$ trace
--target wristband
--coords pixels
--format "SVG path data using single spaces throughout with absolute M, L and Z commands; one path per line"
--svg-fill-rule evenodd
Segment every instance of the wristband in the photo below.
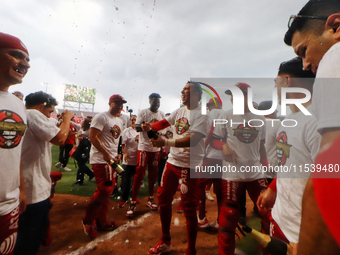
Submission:
M 175 141 L 177 140 L 173 139 L 165 139 L 164 141 L 164 145 L 167 146 L 171 147 L 175 147 Z
M 275 192 L 276 194 L 277 190 L 276 184 L 277 182 L 277 178 L 273 179 L 273 180 L 268 187 L 269 188 Z

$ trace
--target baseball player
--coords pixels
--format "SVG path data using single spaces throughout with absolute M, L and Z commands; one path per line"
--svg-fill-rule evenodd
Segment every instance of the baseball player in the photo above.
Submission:
M 205 206 L 206 198 L 206 186 L 211 186 L 213 183 L 213 188 L 217 198 L 218 214 L 219 214 L 222 196 L 222 190 L 221 173 L 216 173 L 211 177 L 211 173 L 207 173 L 207 176 L 205 176 L 198 181 L 198 192 L 200 201 L 199 202 L 198 227 L 201 228 L 205 228 L 218 229 L 218 223 L 216 222 L 209 223 L 206 217 L 206 210 Z M 205 156 L 203 162 L 203 167 L 208 166 L 215 166 L 217 165 L 222 166 L 222 156 L 221 151 L 215 149 L 211 147 L 210 142 L 210 138 L 213 131 L 213 125 L 210 130 L 208 138 L 205 142 L 206 146 Z M 218 98 L 216 96 L 215 101 L 211 98 L 207 104 L 208 114 L 212 120 L 216 119 L 220 119 L 220 115 L 224 113 L 222 106 Z
M 48 216 L 50 208 L 51 180 L 50 176 L 52 160 L 51 149 L 51 144 L 60 145 L 64 143 L 68 135 L 70 122 L 73 115 L 70 111 L 66 110 L 63 116 L 63 122 L 59 128 L 50 119 L 52 113 L 57 103 L 56 99 L 46 93 L 40 91 L 26 95 L 25 102 L 26 102 L 27 128 L 23 141 L 21 158 L 23 175 L 26 189 L 26 193 L 28 204 L 25 212 L 19 218 L 19 225 L 18 229 L 17 242 L 15 246 L 14 254 L 36 254 L 43 239 L 43 235 L 48 224 Z
M 123 159 L 123 166 L 125 171 L 123 173 L 122 200 L 118 203 L 118 207 L 120 208 L 124 207 L 128 200 L 130 192 L 131 182 L 136 170 L 137 162 L 139 134 L 136 130 L 136 124 L 135 124 L 137 116 L 133 114 L 130 119 L 130 127 L 126 128 L 122 134 L 122 151 L 124 156 Z
M 272 186 L 259 196 L 257 203 L 260 210 L 264 211 L 263 208 L 270 209 L 269 205 L 273 205 L 271 224 L 271 236 L 278 238 L 288 243 L 297 251 L 297 245 L 299 238 L 300 225 L 301 221 L 302 199 L 303 194 L 310 172 L 302 173 L 286 173 L 283 171 L 277 171 L 276 187 Z M 319 149 L 321 137 L 316 128 L 317 123 L 314 116 L 306 115 L 294 104 L 290 104 L 289 106 L 292 113 L 285 118 L 288 120 L 295 120 L 297 124 L 294 128 L 281 125 L 277 132 L 276 147 L 278 162 L 278 166 L 296 167 L 314 164 L 313 163 Z M 275 80 L 275 85 L 278 89 L 279 103 L 281 103 L 281 89 L 288 87 L 294 88 L 296 87 L 308 89 L 312 94 L 314 79 L 315 75 L 310 71 L 306 71 L 302 69 L 302 62 L 301 58 L 295 58 L 288 61 L 281 63 L 278 74 Z M 304 98 L 306 96 L 301 93 L 287 93 L 287 98 L 294 99 Z M 311 100 L 302 105 L 308 110 L 311 111 Z
M 311 70 L 316 73 L 316 77 L 313 89 L 313 113 L 318 122 L 317 126 L 318 130 L 322 136 L 321 148 L 326 148 L 332 143 L 339 141 L 337 138 L 340 134 L 340 125 L 338 96 L 340 92 L 338 78 L 340 77 L 339 68 L 340 42 L 339 32 L 340 2 L 335 0 L 311 0 L 299 11 L 298 15 L 292 15 L 289 20 L 288 29 L 284 40 L 287 45 L 292 46 L 296 54 L 303 59 L 304 69 Z M 339 253 L 339 248 L 333 239 L 333 237 L 339 242 L 340 235 L 337 231 L 340 225 L 339 221 L 335 221 L 338 217 L 334 218 L 327 215 L 327 212 L 332 212 L 336 214 L 339 211 L 334 202 L 339 196 L 338 188 L 339 184 L 339 179 L 330 179 L 329 182 L 321 178 L 314 178 L 321 174 L 325 174 L 325 170 L 323 173 L 314 173 L 313 180 L 309 180 L 306 186 L 303 202 L 302 220 L 300 233 L 298 253 L 303 252 L 311 254 L 334 254 Z M 316 162 L 325 164 L 336 163 L 339 157 L 335 154 L 329 148 L 320 160 L 316 159 Z M 310 209 L 311 204 L 318 204 L 322 218 L 318 213 L 316 208 L 310 211 L 304 209 Z M 320 227 L 326 225 L 321 223 L 324 219 L 329 231 L 317 231 Z M 332 198 L 326 204 L 324 198 Z M 318 220 L 313 220 L 315 215 Z M 328 166 L 324 169 L 328 172 Z M 325 157 L 325 155 L 332 156 L 334 157 Z M 333 149 L 336 145 L 332 144 Z
M 147 205 L 151 210 L 157 210 L 158 206 L 154 201 L 153 193 L 154 195 L 154 187 L 157 180 L 158 174 L 158 167 L 160 159 L 160 148 L 154 148 L 151 143 L 146 132 L 140 132 L 138 147 L 138 154 L 136 172 L 133 179 L 133 185 L 132 190 L 131 203 L 129 208 L 126 214 L 127 217 L 132 217 L 136 209 L 137 201 L 137 196 L 142 182 L 145 176 L 146 168 L 148 168 L 149 190 L 149 199 Z M 161 120 L 165 118 L 164 112 L 158 110 L 160 105 L 160 100 L 161 96 L 157 93 L 151 93 L 149 97 L 150 108 L 146 109 L 140 111 L 137 116 L 136 125 L 139 126 L 144 122 L 152 123 Z
M 176 193 L 179 180 L 181 180 L 181 202 L 183 207 L 186 220 L 188 243 L 186 254 L 196 254 L 195 246 L 197 233 L 197 221 L 196 210 L 198 198 L 196 193 L 197 183 L 197 179 L 191 178 L 191 170 L 197 166 L 201 166 L 205 147 L 203 138 L 207 135 L 212 123 L 209 117 L 201 114 L 201 109 L 198 104 L 201 98 L 202 92 L 201 87 L 199 83 L 189 81 L 184 87 L 182 91 L 182 101 L 185 106 L 176 110 L 167 118 L 152 124 L 147 123 L 144 127 L 150 127 L 155 131 L 163 129 L 171 125 L 175 127 L 174 138 L 164 140 L 159 136 L 157 140 L 152 140 L 152 144 L 157 147 L 170 146 L 170 154 L 163 173 L 159 190 L 158 197 L 161 223 L 162 225 L 162 235 L 161 239 L 157 245 L 148 250 L 148 254 L 159 254 L 171 251 L 172 249 L 171 243 L 170 228 L 172 213 L 172 202 L 174 194 Z
M 245 111 L 245 115 L 233 115 L 232 109 L 221 115 L 221 118 L 228 121 L 228 123 L 216 125 L 213 132 L 215 138 L 212 142 L 212 146 L 216 149 L 222 150 L 223 159 L 223 166 L 228 167 L 225 169 L 235 169 L 235 171 L 224 171 L 222 177 L 222 191 L 223 195 L 219 218 L 219 232 L 218 236 L 219 250 L 220 254 L 234 254 L 235 246 L 235 230 L 238 223 L 239 217 L 240 198 L 244 189 L 246 189 L 251 199 L 256 203 L 258 197 L 267 187 L 267 182 L 261 170 L 262 165 L 268 166 L 268 162 L 264 145 L 265 139 L 265 122 L 264 117 L 256 115 L 250 112 L 247 104 L 247 100 L 244 100 L 245 104 L 244 107 Z M 261 215 L 262 231 L 269 234 L 269 220 L 263 215 Z M 245 98 L 246 98 L 249 85 L 245 83 L 239 83 L 235 85 L 242 91 Z M 257 166 L 258 171 L 241 172 L 242 167 L 252 167 Z M 233 102 L 233 97 L 229 89 L 225 93 L 231 96 L 231 102 Z M 227 143 L 220 141 L 226 138 Z
M 275 166 L 277 165 L 277 161 L 276 144 L 277 131 L 280 126 L 280 122 L 277 118 L 277 110 L 276 110 L 272 113 L 263 117 L 265 117 L 267 122 L 266 129 L 266 140 L 265 147 L 267 155 L 269 166 Z M 259 104 L 258 109 L 259 110 L 267 110 L 271 109 L 272 105 L 272 100 L 267 100 L 269 101 L 263 101 Z M 275 176 L 275 172 L 271 172 L 267 171 L 265 175 L 269 184 Z
M 12 254 L 16 240 L 19 214 L 25 210 L 27 202 L 25 192 L 24 182 L 20 168 L 20 162 L 22 147 L 22 138 L 25 132 L 27 123 L 26 118 L 25 107 L 20 99 L 8 92 L 10 86 L 21 83 L 30 68 L 28 50 L 21 40 L 9 34 L 0 33 L 0 129 L 0 161 L 1 165 L 0 170 L 0 245 L 0 254 Z
M 90 160 L 97 184 L 97 188 L 94 194 L 91 198 L 90 203 L 87 207 L 85 216 L 82 222 L 83 224 L 85 234 L 89 235 L 90 238 L 96 238 L 98 231 L 111 231 L 118 227 L 114 221 L 108 221 L 107 218 L 108 208 L 112 191 L 115 184 L 114 172 L 110 164 L 114 161 L 119 162 L 121 157 L 117 153 L 119 139 L 121 135 L 121 131 L 123 127 L 123 123 L 119 117 L 123 108 L 123 104 L 127 102 L 121 95 L 115 94 L 109 98 L 109 111 L 95 115 L 91 122 L 90 135 L 90 140 L 92 144 L 90 154 Z

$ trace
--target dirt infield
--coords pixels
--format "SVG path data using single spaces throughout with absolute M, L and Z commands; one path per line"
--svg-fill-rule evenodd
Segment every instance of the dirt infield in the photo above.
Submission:
M 53 240 L 51 246 L 41 247 L 39 251 L 38 255 L 53 254 L 122 254 L 134 255 L 147 254 L 148 249 L 156 244 L 160 238 L 161 234 L 161 226 L 158 212 L 150 212 L 150 208 L 146 207 L 147 198 L 144 198 L 138 206 L 133 219 L 129 220 L 125 215 L 128 208 L 127 204 L 124 208 L 118 208 L 116 202 L 111 201 L 108 219 L 118 222 L 119 228 L 114 231 L 108 232 L 99 232 L 98 237 L 92 240 L 84 234 L 81 221 L 85 213 L 86 206 L 89 202 L 89 198 L 69 195 L 64 195 L 56 194 L 52 200 L 53 204 L 50 214 L 50 218 Z M 179 192 L 175 196 L 176 201 L 173 206 L 173 213 L 171 230 L 173 251 L 169 255 L 181 254 L 185 254 L 186 245 L 186 232 L 184 215 L 176 213 L 176 208 L 179 202 Z M 218 254 L 217 233 L 199 231 L 197 239 L 197 254 Z M 207 201 L 207 217 L 210 222 L 216 220 L 217 214 L 216 202 L 211 202 Z M 174 218 L 178 218 L 179 224 L 175 227 L 174 222 Z M 251 215 L 252 205 L 248 205 L 247 210 Z

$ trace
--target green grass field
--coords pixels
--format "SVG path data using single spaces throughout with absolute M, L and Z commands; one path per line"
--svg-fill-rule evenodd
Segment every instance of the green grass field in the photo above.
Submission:
M 88 182 L 88 176 L 85 176 L 83 186 L 72 187 L 72 184 L 76 182 L 76 176 L 78 168 L 76 167 L 74 158 L 70 158 L 67 167 L 73 170 L 69 172 L 62 172 L 63 175 L 61 180 L 57 182 L 55 189 L 55 193 L 62 194 L 69 194 L 73 195 L 91 197 L 96 189 L 96 185 L 95 178 Z M 54 166 L 58 162 L 59 152 L 59 147 L 52 145 L 52 171 L 60 171 Z M 138 196 L 140 199 L 148 195 L 148 190 L 147 173 L 144 182 L 145 187 L 140 189 Z M 118 181 L 119 186 L 121 179 L 119 176 Z M 118 201 L 117 197 L 113 197 L 114 200 Z M 91 169 L 90 165 L 87 166 Z

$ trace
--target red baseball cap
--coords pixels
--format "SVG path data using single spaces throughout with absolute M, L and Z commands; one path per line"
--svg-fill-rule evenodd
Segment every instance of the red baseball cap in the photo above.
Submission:
M 207 104 L 207 106 L 210 104 L 215 104 L 214 100 L 215 99 L 217 105 L 222 105 L 220 103 L 220 99 L 219 101 L 218 97 L 214 97 L 214 99 L 212 97 Z
M 13 36 L 8 34 L 2 33 L 0 31 L 0 48 L 10 48 L 19 49 L 24 51 L 28 54 L 29 54 L 27 49 L 26 47 L 21 40 L 16 37 Z
M 109 103 L 116 102 L 120 102 L 127 103 L 127 102 L 122 96 L 118 94 L 115 94 L 111 96 L 109 100 Z
M 252 87 L 246 83 L 236 83 L 235 86 L 241 89 L 244 94 L 246 95 L 247 93 L 248 88 Z M 232 94 L 230 90 L 226 90 L 225 93 L 225 94 L 229 95 L 233 95 Z

